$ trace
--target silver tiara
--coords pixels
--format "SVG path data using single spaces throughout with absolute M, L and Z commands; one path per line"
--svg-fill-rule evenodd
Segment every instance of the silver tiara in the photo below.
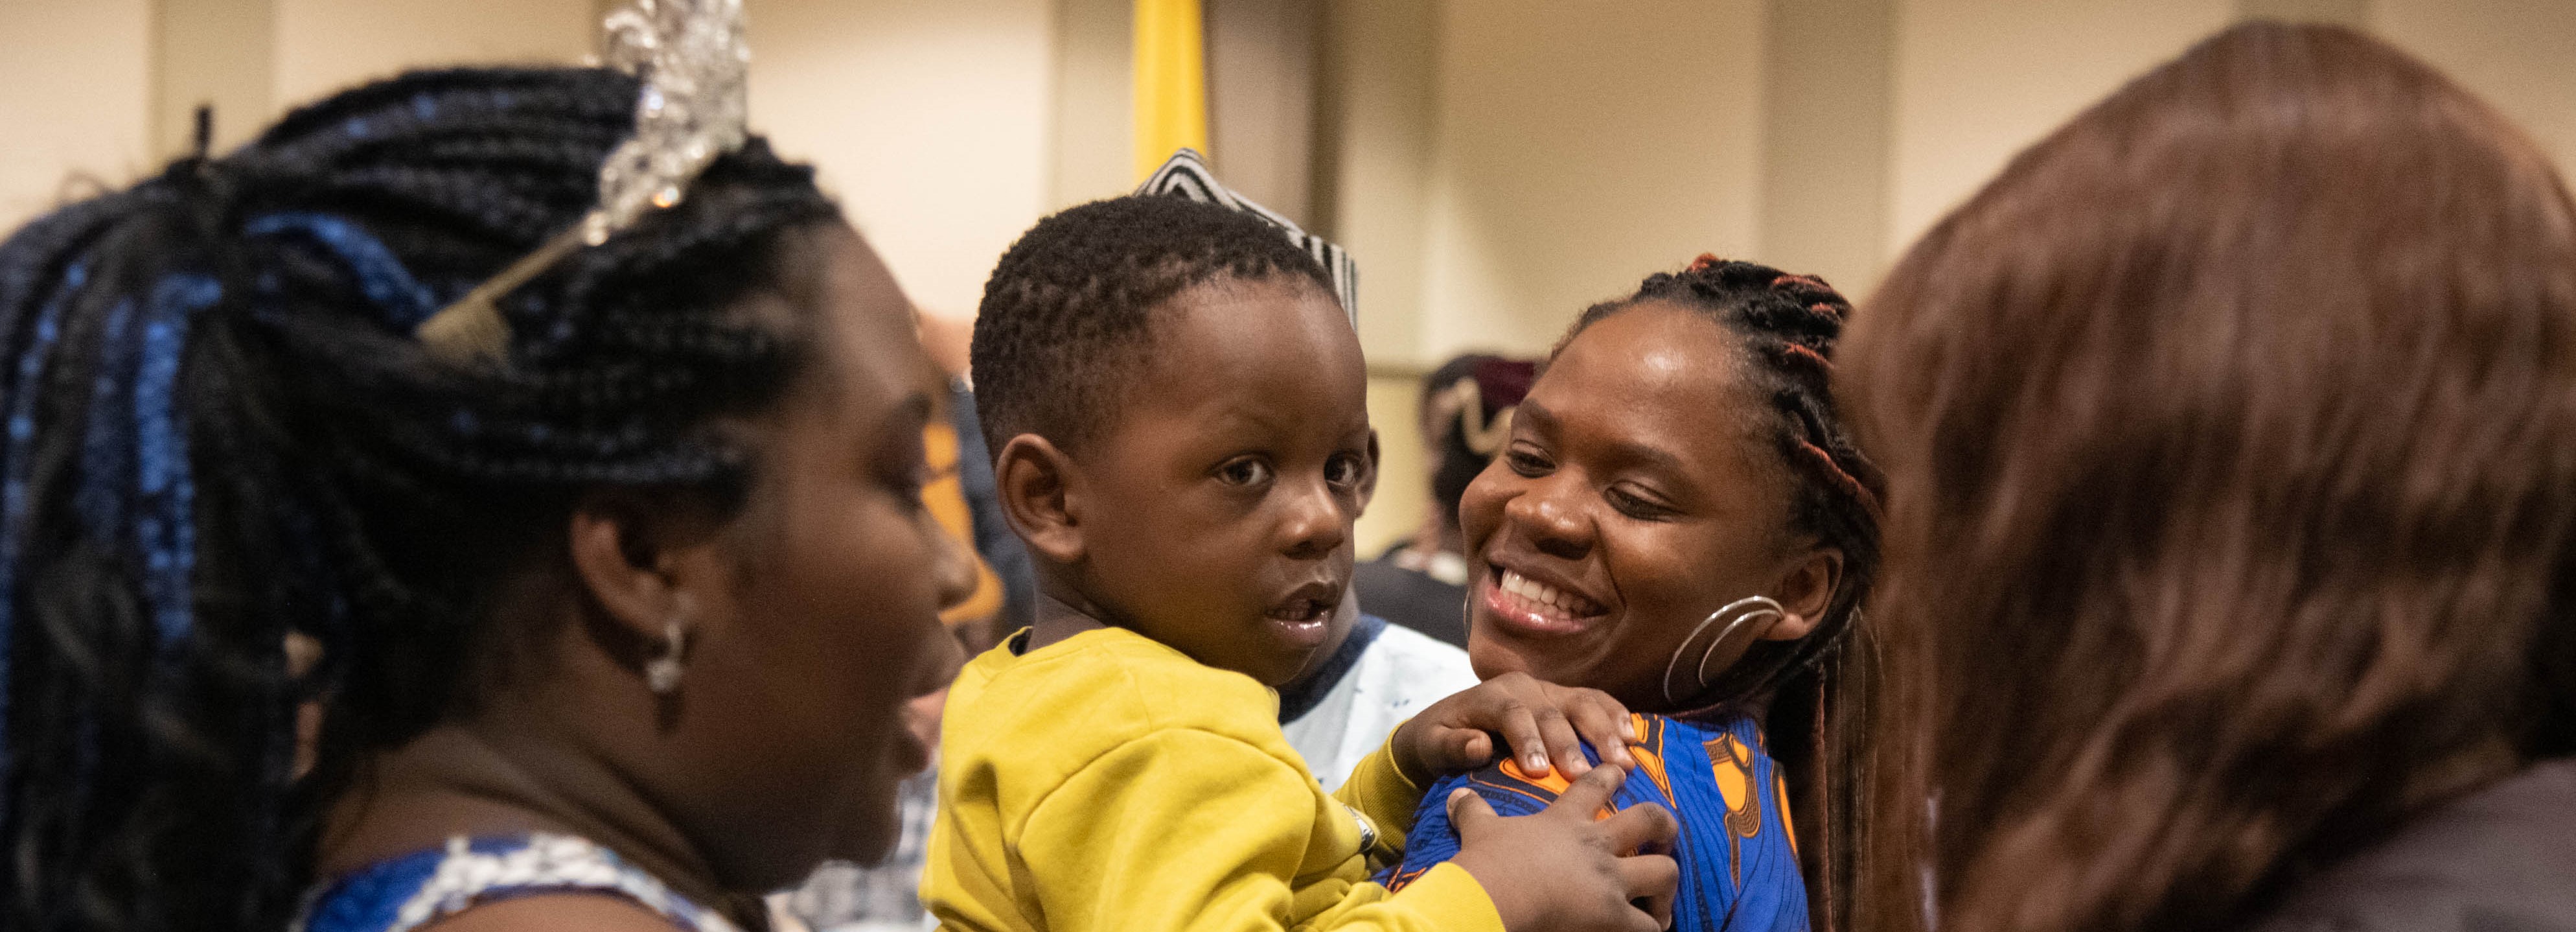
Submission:
M 636 0 L 605 18 L 602 63 L 637 77 L 642 84 L 635 116 L 636 132 L 610 154 L 600 169 L 598 202 L 581 220 L 421 323 L 415 333 L 433 354 L 452 363 L 505 360 L 510 333 L 497 301 L 585 245 L 599 245 L 651 212 L 679 204 L 691 182 L 716 158 L 740 148 L 746 140 L 746 79 L 749 56 L 742 24 L 742 0 Z

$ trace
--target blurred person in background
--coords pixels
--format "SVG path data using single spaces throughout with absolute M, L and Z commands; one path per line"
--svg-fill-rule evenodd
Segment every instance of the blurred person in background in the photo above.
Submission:
M 922 433 L 936 390 L 894 281 L 802 167 L 780 161 L 760 139 L 714 149 L 704 173 L 595 245 L 570 236 L 597 200 L 610 150 L 637 131 L 640 83 L 605 69 L 465 69 L 416 73 L 348 91 L 292 113 L 249 145 L 40 218 L 0 245 L 0 353 L 10 359 L 0 477 L 0 630 L 6 634 L 6 789 L 0 827 L 16 868 L 0 876 L 0 908 L 10 929 L 270 929 L 365 932 L 394 928 L 716 930 L 764 926 L 757 894 L 794 880 L 828 857 L 874 860 L 896 839 L 896 785 L 927 761 L 900 710 L 950 677 L 959 657 L 936 612 L 967 594 L 969 565 L 921 505 Z M 298 701 L 320 701 L 309 773 L 298 772 Z
M 1462 650 L 1468 645 L 1466 586 L 1469 575 L 1459 517 L 1459 502 L 1465 489 L 1498 453 L 1509 433 L 1513 409 L 1528 390 L 1536 374 L 1536 363 L 1483 354 L 1466 354 L 1445 362 L 1423 379 L 1417 427 L 1432 457 L 1429 481 L 1431 509 L 1413 535 L 1355 569 L 1353 583 L 1365 611 Z
M 2220 929 L 2479 930 L 2576 928 L 2576 404 L 2576 207 L 2543 154 L 2516 128 L 2440 74 L 2382 43 L 2344 28 L 2256 23 L 2230 29 L 2128 85 L 2031 148 L 1910 250 L 1853 331 L 1845 360 L 1853 404 L 1891 486 L 1887 567 L 1874 606 L 1889 633 L 1896 743 L 1878 755 L 1908 792 L 1885 793 L 1881 831 L 1926 827 L 1937 926 L 2000 932 Z M 1874 892 L 1882 920 L 1902 921 L 1924 902 L 1900 858 Z

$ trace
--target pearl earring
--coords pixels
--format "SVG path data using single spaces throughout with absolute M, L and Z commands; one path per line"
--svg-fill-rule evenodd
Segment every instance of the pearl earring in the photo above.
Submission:
M 666 621 L 663 634 L 663 652 L 647 663 L 644 670 L 649 690 L 658 695 L 669 695 L 677 690 L 683 674 L 687 627 L 694 613 L 692 603 L 684 592 L 675 595 L 674 612 Z

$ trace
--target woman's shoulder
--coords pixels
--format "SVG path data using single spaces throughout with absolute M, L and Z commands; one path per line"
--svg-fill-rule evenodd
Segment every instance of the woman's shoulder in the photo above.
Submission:
M 2248 927 L 2259 932 L 2304 932 L 2308 930 L 2438 930 L 2576 929 L 2576 757 L 2537 763 L 2512 776 L 2446 804 L 2405 825 L 2393 836 L 2329 867 L 2293 887 L 2276 911 Z
M 540 834 L 450 839 L 444 846 L 380 861 L 331 880 L 311 895 L 293 928 L 297 932 L 405 932 L 438 922 L 441 926 L 509 928 L 532 926 L 610 930 L 678 929 L 684 932 L 736 932 L 737 927 L 719 914 L 685 898 L 605 848 L 574 836 Z

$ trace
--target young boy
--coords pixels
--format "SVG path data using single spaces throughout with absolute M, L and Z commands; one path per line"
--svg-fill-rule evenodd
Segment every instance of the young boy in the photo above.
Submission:
M 1328 638 L 1352 570 L 1351 530 L 1374 466 L 1360 347 L 1322 268 L 1261 219 L 1178 197 L 1129 197 L 1077 207 L 1040 222 L 1003 257 L 987 288 L 971 348 L 979 409 L 993 450 L 1004 509 L 1036 563 L 1042 597 L 1034 626 L 972 662 L 952 688 L 943 726 L 940 805 L 924 887 L 926 903 L 947 929 L 1071 932 L 1200 928 L 1653 929 L 1674 868 L 1660 856 L 1615 857 L 1670 838 L 1670 815 L 1649 806 L 1593 821 L 1622 774 L 1617 766 L 1586 773 L 1576 734 L 1624 761 L 1628 719 L 1607 697 L 1506 677 L 1437 703 L 1403 727 L 1329 796 L 1280 734 L 1274 686 L 1299 673 Z M 1396 895 L 1364 878 L 1401 849 L 1403 828 L 1428 776 L 1470 768 L 1497 749 L 1484 730 L 1499 732 L 1528 765 L 1582 774 L 1569 801 L 1534 818 L 1496 819 L 1471 792 L 1460 800 L 1462 854 Z

